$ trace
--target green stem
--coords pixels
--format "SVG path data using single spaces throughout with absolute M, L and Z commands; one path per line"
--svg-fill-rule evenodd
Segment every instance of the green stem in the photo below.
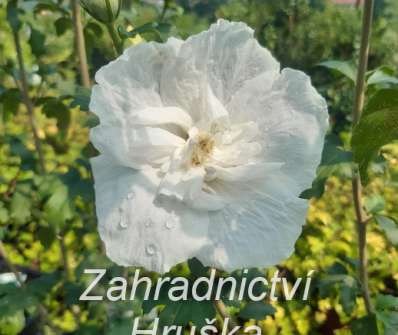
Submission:
M 109 23 L 106 24 L 108 31 L 113 42 L 113 43 L 118 55 L 121 55 L 123 52 L 123 42 L 120 37 L 114 25 L 114 21 L 117 17 L 114 17 L 111 5 L 109 0 L 105 0 L 108 13 L 108 15 Z
M 67 249 L 65 242 L 65 238 L 64 233 L 61 233 L 58 237 L 60 244 L 60 246 L 62 258 L 64 270 L 64 276 L 66 281 L 71 281 L 73 280 L 73 276 L 71 271 L 69 263 L 69 259 Z
M 41 173 L 45 173 L 44 157 L 40 139 L 38 133 L 38 131 L 34 114 L 34 105 L 29 95 L 29 89 L 25 69 L 25 65 L 20 41 L 19 32 L 13 29 L 13 35 L 14 43 L 16 51 L 18 64 L 20 72 L 20 77 L 21 85 L 20 89 L 22 96 L 23 101 L 26 107 L 28 113 L 29 121 L 32 130 L 35 147 L 39 158 L 39 165 Z
M 72 14 L 74 30 L 76 48 L 78 56 L 80 77 L 82 86 L 86 88 L 90 88 L 90 80 L 87 59 L 86 49 L 84 36 L 82 24 L 81 19 L 81 12 L 79 4 L 76 0 L 72 0 L 71 4 L 72 6 Z
M 109 23 L 106 25 L 110 36 L 113 42 L 115 48 L 118 55 L 121 55 L 123 52 L 123 44 L 121 39 L 113 23 Z
M 164 19 L 166 14 L 169 7 L 169 2 L 171 1 L 167 0 L 164 0 L 163 8 L 162 9 L 161 13 L 159 17 L 159 21 L 162 22 Z
M 224 323 L 226 319 L 229 319 L 228 327 L 230 331 L 231 330 L 234 329 L 237 325 L 237 324 L 233 317 L 228 312 L 226 307 L 222 300 L 214 300 L 214 306 L 215 308 L 222 318 L 222 322 Z
M 231 330 L 238 325 L 237 324 L 237 323 L 233 317 L 234 316 L 231 316 L 226 307 L 223 301 L 221 299 L 219 300 L 214 300 L 213 303 L 216 310 L 221 317 L 222 319 L 223 324 L 227 318 L 228 319 L 229 319 L 228 327 L 230 331 Z
M 366 236 L 367 236 L 367 225 L 368 219 L 362 201 L 362 187 L 360 178 L 356 166 L 353 170 L 352 188 L 358 235 L 359 261 L 359 277 L 362 289 L 362 293 L 365 303 L 366 309 L 368 314 L 372 314 L 374 311 L 370 296 L 370 292 L 368 282 L 368 268 Z M 365 78 L 368 62 L 372 21 L 373 16 L 374 0 L 365 0 L 362 28 L 360 52 L 359 57 L 359 62 L 356 82 L 353 112 L 352 111 L 353 127 L 359 122 L 363 110 L 365 94 Z

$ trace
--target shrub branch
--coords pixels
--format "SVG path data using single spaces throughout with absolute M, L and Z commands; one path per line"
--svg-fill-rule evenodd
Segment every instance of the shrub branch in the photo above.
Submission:
M 353 171 L 352 187 L 357 229 L 358 233 L 359 263 L 359 277 L 362 289 L 362 293 L 365 303 L 366 309 L 368 314 L 372 314 L 373 310 L 368 283 L 368 273 L 367 246 L 366 242 L 368 218 L 363 206 L 362 197 L 362 187 L 360 177 L 356 166 Z M 371 28 L 373 15 L 374 0 L 365 0 L 362 27 L 359 61 L 355 90 L 354 103 L 352 115 L 353 123 L 353 128 L 359 121 L 363 110 L 365 94 L 365 77 L 367 69 L 370 43 Z
M 88 68 L 85 41 L 81 19 L 81 13 L 80 6 L 77 0 L 72 0 L 71 5 L 72 3 L 72 12 L 74 31 L 76 48 L 78 56 L 80 77 L 82 86 L 86 88 L 90 88 L 90 80 Z
M 34 114 L 34 105 L 29 95 L 29 89 L 25 70 L 25 66 L 22 51 L 20 39 L 18 30 L 12 29 L 13 33 L 13 37 L 16 51 L 18 64 L 20 72 L 20 80 L 21 84 L 19 88 L 21 92 L 23 101 L 26 107 L 28 113 L 29 121 L 32 130 L 35 147 L 39 158 L 39 162 L 40 172 L 44 174 L 45 170 L 44 157 L 40 139 L 38 133 L 38 131 Z

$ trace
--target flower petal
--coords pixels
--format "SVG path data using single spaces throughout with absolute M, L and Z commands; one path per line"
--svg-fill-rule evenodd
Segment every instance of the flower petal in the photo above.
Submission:
M 219 196 L 203 191 L 204 185 L 204 180 L 206 173 L 204 167 L 199 167 L 197 168 L 192 168 L 187 171 L 181 170 L 169 171 L 162 180 L 159 187 L 158 192 L 159 195 L 164 195 L 183 202 L 190 207 L 194 209 L 212 211 L 219 210 L 225 206 L 225 204 Z
M 91 130 L 90 137 L 93 144 L 100 152 L 107 155 L 120 165 L 135 168 L 141 168 L 147 165 L 158 165 L 162 164 L 170 157 L 174 150 L 184 144 L 184 140 L 180 137 L 166 130 L 159 128 L 145 127 L 133 128 L 133 125 L 125 128 L 114 127 L 106 125 L 99 125 Z
M 262 156 L 267 158 L 267 161 L 283 162 L 282 171 L 290 178 L 291 182 L 289 189 L 297 196 L 304 190 L 310 186 L 315 176 L 316 169 L 320 162 L 325 133 L 328 127 L 328 116 L 326 102 L 316 91 L 311 84 L 310 78 L 302 72 L 289 69 L 284 69 L 280 75 L 272 77 L 275 82 L 262 85 L 271 79 L 265 73 L 249 81 L 245 85 L 235 96 L 227 107 L 230 112 L 231 119 L 237 122 L 245 122 L 256 119 L 262 132 L 260 137 L 263 150 Z
M 162 106 L 159 90 L 159 84 L 162 67 L 167 65 L 169 59 L 174 58 L 182 42 L 176 39 L 170 39 L 166 44 L 148 43 L 143 43 L 126 50 L 123 55 L 100 69 L 96 74 L 96 80 L 98 84 L 93 87 L 90 103 L 90 110 L 100 117 L 100 126 L 95 128 L 91 131 L 91 140 L 100 152 L 106 152 L 114 157 L 121 165 L 135 167 L 141 166 L 142 162 L 134 162 L 134 149 L 130 142 L 138 135 L 134 132 L 130 134 L 130 127 L 135 127 L 135 122 L 139 123 L 145 121 L 140 112 L 148 108 L 157 108 Z M 170 146 L 170 142 L 177 141 L 163 132 L 161 138 L 168 137 L 163 146 Z M 167 111 L 170 121 L 176 121 L 176 109 Z M 186 125 L 190 121 L 185 118 L 179 120 Z M 153 133 L 147 129 L 143 131 L 137 130 L 139 136 L 142 132 Z M 172 148 L 176 143 L 171 143 Z M 159 153 L 155 153 L 156 158 Z M 140 118 L 136 119 L 138 114 Z
M 205 106 L 204 102 L 208 95 L 208 84 L 212 93 L 224 106 L 230 99 L 243 85 L 246 81 L 257 76 L 263 72 L 268 71 L 279 72 L 279 64 L 272 56 L 268 50 L 260 46 L 253 36 L 253 30 L 243 23 L 233 23 L 220 19 L 216 24 L 212 25 L 209 30 L 191 37 L 180 47 L 178 55 L 173 64 L 164 69 L 161 79 L 161 89 L 162 99 L 166 105 L 176 105 L 196 116 L 204 112 L 198 108 Z
M 168 271 L 170 267 L 189 258 L 193 257 L 210 243 L 208 239 L 208 227 L 209 221 L 207 213 L 194 211 L 181 204 L 165 198 L 160 205 L 156 203 L 156 190 L 159 180 L 155 170 L 149 168 L 144 171 L 140 171 L 115 165 L 112 159 L 102 155 L 91 159 L 95 181 L 96 207 L 100 235 L 105 244 L 107 255 L 117 264 L 125 266 L 142 266 L 150 270 L 162 273 Z
M 211 248 L 203 249 L 198 257 L 204 264 L 229 271 L 241 268 L 256 267 L 264 268 L 277 264 L 282 260 L 290 256 L 294 248 L 294 244 L 301 232 L 302 226 L 305 222 L 305 216 L 307 208 L 307 201 L 300 199 L 293 199 L 284 202 L 274 201 L 270 199 L 253 198 L 242 202 L 237 206 L 231 205 L 218 212 L 210 212 L 209 235 L 213 242 Z
M 148 107 L 143 109 L 136 112 L 132 117 L 132 123 L 136 125 L 151 126 L 176 125 L 187 131 L 192 127 L 192 119 L 188 113 L 177 107 Z
M 266 163 L 252 163 L 231 167 L 225 168 L 218 166 L 212 166 L 215 171 L 215 178 L 227 182 L 236 182 L 243 183 L 252 180 L 260 180 L 273 174 L 283 166 L 283 163 L 274 163 L 268 162 Z

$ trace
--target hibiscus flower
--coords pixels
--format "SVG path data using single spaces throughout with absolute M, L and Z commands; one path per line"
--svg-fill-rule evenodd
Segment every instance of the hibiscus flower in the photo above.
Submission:
M 309 77 L 302 72 L 286 68 L 281 71 L 280 66 L 267 49 L 260 46 L 253 36 L 253 30 L 244 24 L 220 20 L 207 30 L 184 41 L 172 37 L 165 43 L 142 43 L 125 50 L 125 54 L 98 70 L 89 108 L 100 118 L 100 125 L 92 129 L 91 140 L 101 154 L 91 160 L 95 181 L 96 203 L 99 231 L 109 257 L 121 266 L 140 266 L 162 273 L 178 263 L 195 256 L 205 265 L 229 271 L 245 267 L 266 267 L 276 264 L 290 255 L 305 223 L 308 202 L 299 198 L 300 193 L 310 186 L 321 157 L 325 133 L 328 125 L 328 115 L 325 101 L 312 86 Z

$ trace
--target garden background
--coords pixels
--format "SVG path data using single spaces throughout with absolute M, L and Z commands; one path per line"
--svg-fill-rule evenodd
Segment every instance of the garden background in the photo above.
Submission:
M 128 276 L 134 269 L 120 268 L 107 259 L 97 232 L 92 178 L 88 159 L 97 153 L 88 140 L 89 129 L 99 122 L 88 110 L 89 95 L 95 72 L 115 57 L 115 50 L 105 26 L 80 9 L 76 1 L 62 0 L 0 1 L 0 316 L 0 335 L 29 334 L 130 334 L 134 317 L 144 315 L 141 326 L 150 328 L 156 311 L 162 323 L 182 325 L 189 333 L 189 325 L 205 325 L 205 319 L 217 316 L 217 325 L 222 328 L 222 320 L 214 305 L 194 302 L 173 303 L 164 299 L 157 304 L 137 299 L 131 302 L 84 302 L 77 300 L 91 278 L 82 274 L 85 268 L 106 268 L 109 278 L 118 275 Z M 360 42 L 363 6 L 360 1 L 296 0 L 153 0 L 141 1 L 125 0 L 116 23 L 126 47 L 147 40 L 164 40 L 169 36 L 186 37 L 206 29 L 219 18 L 245 22 L 255 30 L 256 38 L 286 67 L 300 69 L 310 75 L 314 85 L 328 101 L 331 126 L 326 142 L 322 162 L 312 188 L 301 195 L 312 200 L 307 221 L 293 255 L 276 268 L 294 284 L 297 277 L 305 277 L 310 270 L 315 270 L 309 301 L 300 300 L 257 303 L 224 301 L 228 312 L 240 325 L 257 323 L 265 334 L 370 334 L 377 335 L 376 322 L 381 334 L 398 335 L 398 227 L 394 220 L 398 218 L 398 147 L 394 143 L 384 146 L 371 165 L 364 190 L 365 207 L 372 217 L 368 225 L 369 286 L 376 316 L 367 316 L 358 278 L 358 246 L 351 186 L 351 115 Z M 376 0 L 367 78 L 367 97 L 381 93 L 391 95 L 386 101 L 395 101 L 395 112 L 398 104 L 398 0 Z M 169 275 L 183 275 L 193 279 L 208 272 L 194 259 L 174 268 Z M 271 273 L 276 269 L 250 269 L 249 276 Z M 85 65 L 82 61 L 82 43 L 84 39 L 89 76 L 85 76 Z M 104 292 L 107 283 L 105 279 L 97 290 Z M 79 21 L 84 33 L 79 35 Z M 232 275 L 241 277 L 242 273 L 238 271 Z

